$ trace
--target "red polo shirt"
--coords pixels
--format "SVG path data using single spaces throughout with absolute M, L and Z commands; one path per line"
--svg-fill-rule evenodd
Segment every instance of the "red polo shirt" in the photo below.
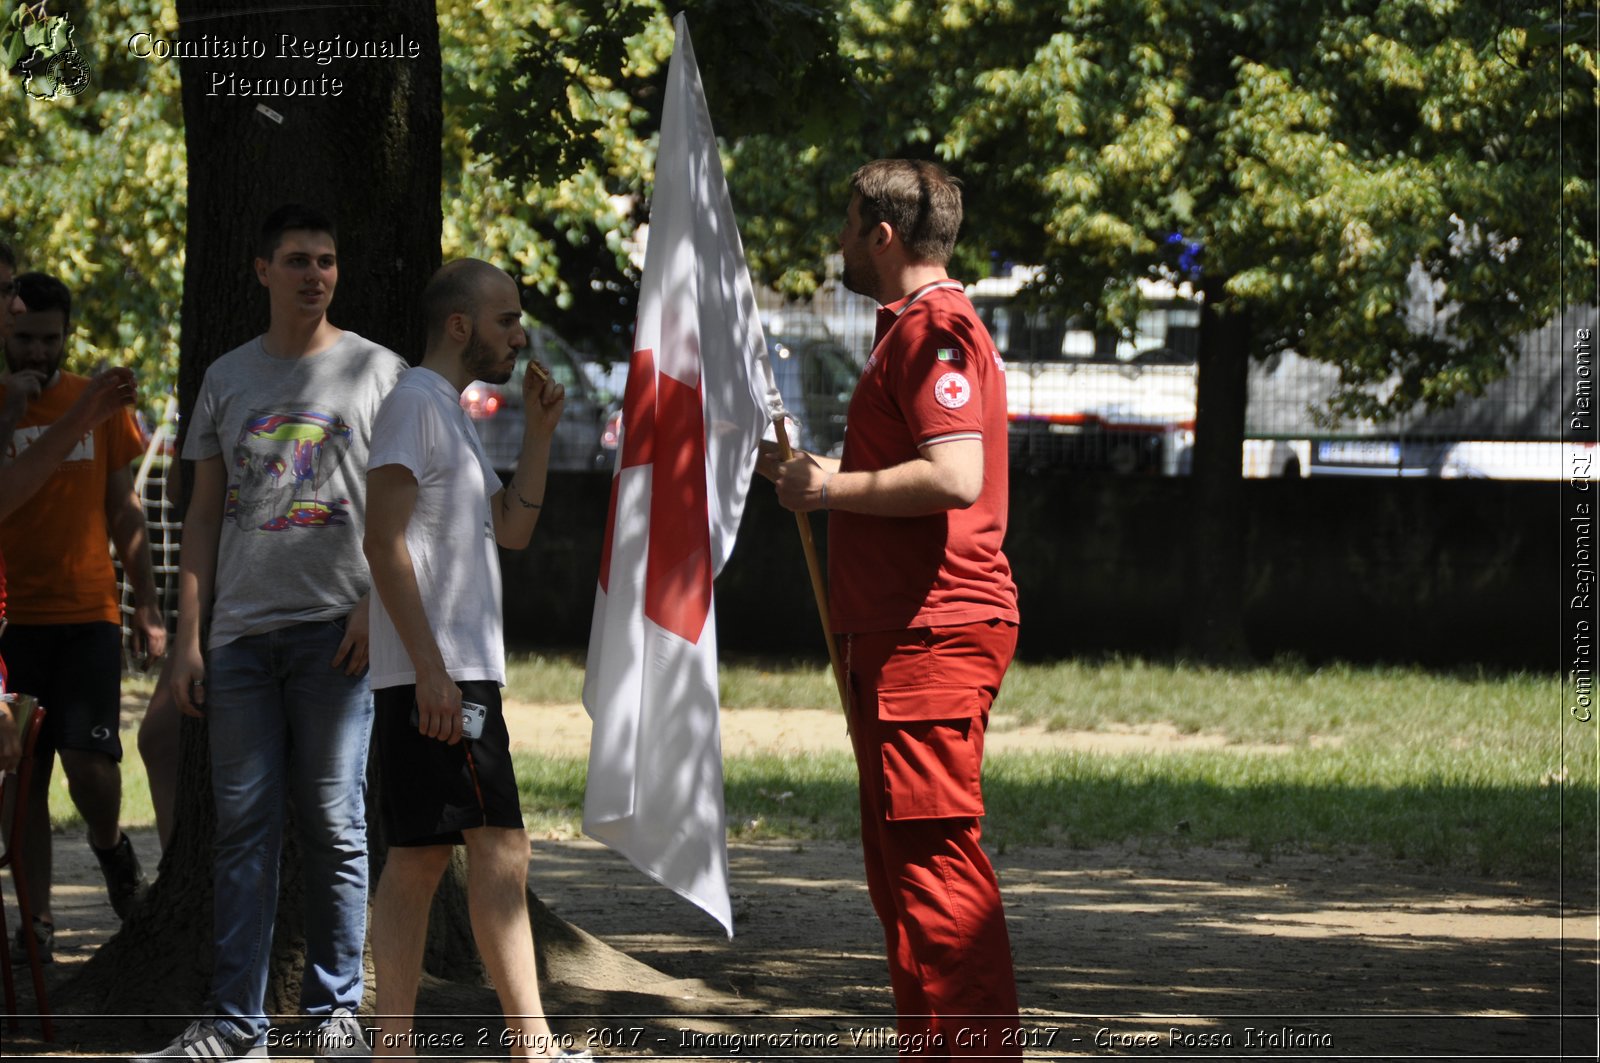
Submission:
M 837 511 L 829 515 L 829 565 L 832 623 L 835 632 L 891 631 L 924 626 L 965 624 L 994 619 L 1018 622 L 1016 588 L 1002 546 L 1008 518 L 1008 430 L 1004 364 L 959 282 L 947 280 L 925 286 L 901 301 L 879 309 L 874 349 L 849 405 L 841 472 L 889 468 L 920 457 L 920 446 L 975 437 L 983 441 L 984 483 L 973 506 L 920 517 L 880 517 Z

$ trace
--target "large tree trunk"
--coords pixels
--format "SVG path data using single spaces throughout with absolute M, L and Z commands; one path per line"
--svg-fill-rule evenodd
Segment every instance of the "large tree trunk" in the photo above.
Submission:
M 1220 283 L 1208 291 L 1203 305 L 1198 357 L 1196 434 L 1191 481 L 1192 531 L 1183 631 L 1184 652 L 1199 660 L 1217 664 L 1236 664 L 1249 660 L 1242 610 L 1246 563 L 1245 527 L 1242 518 L 1242 445 L 1244 436 L 1251 334 L 1248 312 L 1219 303 Z
M 255 233 L 271 208 L 294 200 L 325 209 L 337 220 L 340 280 L 330 313 L 332 321 L 418 360 L 424 339 L 416 300 L 440 260 L 441 119 L 439 42 L 434 5 L 424 0 L 392 0 L 365 6 L 326 3 L 324 11 L 296 5 L 246 15 L 224 0 L 189 0 L 178 5 L 186 40 L 259 41 L 269 54 L 263 60 L 184 59 L 183 93 L 188 159 L 188 232 L 180 371 L 180 407 L 186 419 L 208 366 L 220 355 L 266 329 L 268 307 L 252 270 Z M 212 843 L 215 825 L 204 722 L 185 719 L 174 837 L 147 900 L 77 976 L 54 993 L 54 1007 L 64 1013 L 161 1016 L 159 1033 L 169 1034 L 206 1007 L 212 972 Z M 484 1013 L 496 1007 L 469 929 L 463 860 L 458 853 L 432 907 L 421 1008 L 426 1011 Z M 636 992 L 663 977 L 556 917 L 529 891 L 527 895 L 542 976 L 575 992 Z M 286 841 L 266 1007 L 277 1014 L 297 1011 L 304 939 L 298 854 L 291 822 Z M 327 65 L 277 58 L 283 33 L 307 41 L 416 44 L 416 58 L 335 60 Z M 313 79 L 330 93 L 334 78 L 342 82 L 341 95 L 238 96 L 239 79 Z M 387 851 L 375 816 L 369 814 L 374 885 Z M 119 1047 L 130 1024 L 118 1020 Z
M 185 58 L 182 65 L 188 170 L 187 242 L 180 367 L 180 406 L 186 419 L 208 366 L 220 355 L 266 329 L 268 304 L 252 270 L 256 232 L 268 211 L 285 202 L 304 202 L 333 214 L 338 225 L 340 280 L 329 317 L 335 322 L 415 359 L 422 342 L 416 299 L 440 259 L 442 122 L 438 31 L 434 6 L 429 0 L 387 0 L 383 4 L 249 9 L 225 0 L 180 0 L 178 11 L 185 42 L 258 42 L 265 58 Z M 195 1014 L 203 1007 L 209 988 L 212 951 L 212 841 L 214 822 L 203 723 L 185 720 L 175 836 L 148 901 L 57 997 L 62 1010 L 116 1014 Z M 302 930 L 297 853 L 287 851 L 267 1007 L 292 1011 L 297 1007 Z M 310 59 L 282 58 L 285 34 L 300 41 L 388 44 L 405 58 L 337 58 L 323 66 Z M 260 78 L 295 82 L 295 94 L 257 95 Z
M 327 12 L 298 5 L 248 15 L 226 0 L 188 0 L 179 4 L 180 21 L 218 39 L 258 41 L 269 53 L 265 60 L 183 60 L 182 65 L 188 168 L 187 248 L 180 371 L 180 408 L 188 414 L 206 369 L 219 355 L 266 329 L 268 307 L 252 268 L 258 227 L 272 207 L 291 201 L 322 207 L 336 217 L 341 278 L 329 316 L 335 322 L 416 360 L 423 338 L 416 299 L 440 259 L 441 111 L 439 42 L 434 4 L 428 0 L 392 0 L 367 6 L 329 3 Z M 285 35 L 303 40 L 416 46 L 417 58 L 334 60 L 328 64 L 275 58 Z M 226 87 L 275 78 L 296 82 L 341 82 L 340 95 L 225 96 Z

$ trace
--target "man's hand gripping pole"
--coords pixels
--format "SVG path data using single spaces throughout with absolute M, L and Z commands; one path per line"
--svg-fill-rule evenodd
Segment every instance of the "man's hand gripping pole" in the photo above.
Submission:
M 820 565 L 808 514 L 796 512 L 795 518 L 817 606 L 837 690 L 849 732 L 850 723 L 848 690 L 837 640 L 832 631 L 826 585 Z M 794 457 L 787 432 L 785 415 L 779 413 L 774 419 L 775 437 L 782 460 L 787 461 Z

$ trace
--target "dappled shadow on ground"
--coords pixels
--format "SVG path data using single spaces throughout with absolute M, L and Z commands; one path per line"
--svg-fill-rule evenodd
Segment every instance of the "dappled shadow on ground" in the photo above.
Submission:
M 1266 1054 L 1294 1058 L 1594 1055 L 1597 918 L 1591 898 L 1564 897 L 1559 888 L 1423 870 L 1358 856 L 1286 855 L 1267 860 L 1247 852 L 1210 848 L 1076 849 L 1012 848 L 995 856 L 1007 903 L 1030 1055 L 1137 1055 L 1171 1058 Z M 735 844 L 730 850 L 736 936 L 730 943 L 713 920 L 593 842 L 536 840 L 530 884 L 550 909 L 660 972 L 638 972 L 624 985 L 546 984 L 544 997 L 557 1031 L 603 1055 L 688 1055 L 769 1059 L 790 1055 L 889 1056 L 883 1037 L 893 1021 L 880 933 L 861 882 L 859 849 L 851 843 Z M 448 1057 L 481 1058 L 504 1053 L 493 992 L 432 982 L 423 989 L 421 1029 L 439 1038 L 431 1051 Z M 126 1052 L 116 1033 L 126 1018 L 63 1017 L 59 1050 Z M 45 1050 L 26 1026 L 5 1039 L 8 1059 Z M 93 934 L 77 933 L 77 944 L 91 948 Z
M 1564 1025 L 1557 1016 L 1595 1014 L 1595 912 L 1549 889 L 1454 874 L 1426 872 L 1355 857 L 1284 855 L 1270 861 L 1239 851 L 1029 848 L 998 855 L 1030 1045 L 1036 1055 L 1057 1052 L 1181 1054 L 1185 1051 L 1306 1054 L 1578 1053 L 1594 1047 L 1593 1020 Z M 748 1033 L 791 1029 L 797 1016 L 831 1025 L 849 1051 L 856 1032 L 893 1023 L 880 935 L 858 872 L 859 850 L 846 843 L 738 845 L 731 849 L 736 939 L 726 942 L 713 922 L 603 849 L 581 842 L 537 842 L 533 883 L 551 908 L 667 974 L 697 981 L 759 1007 L 762 1018 L 730 1020 L 729 1029 Z

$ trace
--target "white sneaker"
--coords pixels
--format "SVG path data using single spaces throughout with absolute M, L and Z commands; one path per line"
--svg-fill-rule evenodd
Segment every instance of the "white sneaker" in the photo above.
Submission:
M 315 1031 L 315 1058 L 321 1063 L 325 1061 L 355 1058 L 368 1058 L 372 1055 L 371 1048 L 365 1038 L 364 1032 L 356 1016 L 347 1009 L 341 1008 L 334 1011 Z

